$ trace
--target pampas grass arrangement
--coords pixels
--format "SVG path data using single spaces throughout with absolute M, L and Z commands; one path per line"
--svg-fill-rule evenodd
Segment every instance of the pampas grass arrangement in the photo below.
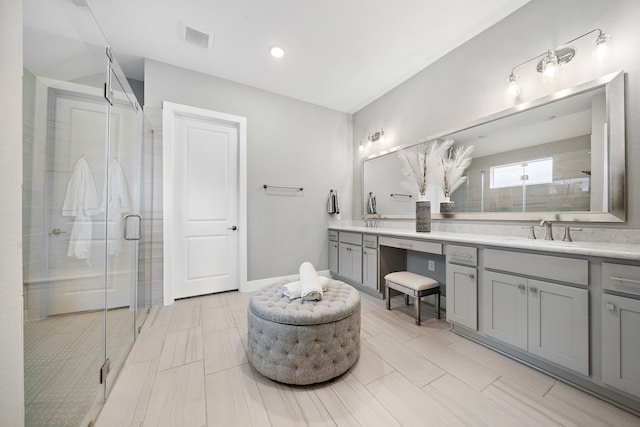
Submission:
M 445 155 L 441 158 L 442 178 L 442 189 L 446 198 L 449 198 L 454 191 L 467 180 L 467 176 L 463 176 L 464 172 L 470 165 L 472 160 L 470 155 L 473 151 L 473 146 L 464 146 L 452 147 L 454 141 L 448 140 L 443 142 L 443 145 L 448 144 L 445 149 Z
M 403 162 L 402 174 L 406 176 L 413 176 L 417 188 L 420 195 L 424 196 L 430 183 L 439 167 L 440 161 L 446 149 L 436 141 L 415 145 L 415 157 L 410 155 L 409 150 L 400 150 L 399 155 Z

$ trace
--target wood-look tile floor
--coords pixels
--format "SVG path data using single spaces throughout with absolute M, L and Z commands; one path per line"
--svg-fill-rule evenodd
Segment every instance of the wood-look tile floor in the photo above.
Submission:
M 446 321 L 434 319 L 432 307 L 425 305 L 423 325 L 416 326 L 411 315 L 413 307 L 404 305 L 402 296 L 392 299 L 392 311 L 385 310 L 384 301 L 362 294 L 361 356 L 347 373 L 329 383 L 300 387 L 287 386 L 268 380 L 250 367 L 245 354 L 247 331 L 246 308 L 251 294 L 232 292 L 178 301 L 171 306 L 153 309 L 97 421 L 96 426 L 225 426 L 457 426 L 640 426 L 640 419 L 592 396 L 450 332 Z

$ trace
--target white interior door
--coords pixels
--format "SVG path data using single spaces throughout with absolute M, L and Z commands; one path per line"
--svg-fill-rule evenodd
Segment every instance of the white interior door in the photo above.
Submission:
M 165 285 L 165 304 L 173 299 L 239 289 L 239 181 L 238 177 L 239 129 L 237 124 L 217 117 L 215 113 L 189 107 L 185 107 L 179 112 L 165 106 L 165 125 L 164 147 L 165 175 L 164 180 L 165 254 L 165 278 L 170 280 L 170 289 Z

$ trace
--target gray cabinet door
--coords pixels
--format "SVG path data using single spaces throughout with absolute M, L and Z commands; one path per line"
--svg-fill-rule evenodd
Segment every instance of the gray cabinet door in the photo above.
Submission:
M 339 264 L 338 262 L 339 275 L 361 284 L 362 278 L 362 247 L 349 244 L 340 243 L 339 246 Z
M 493 272 L 485 272 L 483 284 L 483 327 L 487 335 L 527 351 L 527 279 L 517 276 Z
M 529 325 L 528 352 L 539 356 L 585 375 L 589 375 L 589 327 L 588 304 L 588 290 L 529 279 L 528 284 L 528 301 Z
M 640 363 L 638 363 L 640 352 L 640 300 L 604 294 L 602 298 L 602 350 L 603 382 L 637 397 L 640 397 Z
M 329 269 L 331 273 L 338 274 L 339 254 L 338 247 L 338 243 L 335 241 L 329 241 Z
M 472 329 L 477 331 L 477 277 L 475 268 L 453 264 L 447 264 L 446 281 L 446 310 L 447 320 Z
M 364 248 L 362 254 L 362 284 L 367 287 L 373 289 L 378 290 L 378 267 L 377 250 L 369 248 Z

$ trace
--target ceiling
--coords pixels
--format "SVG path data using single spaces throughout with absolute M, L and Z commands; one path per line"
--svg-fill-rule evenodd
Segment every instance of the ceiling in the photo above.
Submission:
M 502 19 L 530 0 L 226 0 L 86 0 L 127 76 L 143 81 L 143 57 L 197 71 L 348 113 L 357 111 L 438 59 Z M 184 25 L 215 34 L 211 50 L 184 43 Z M 286 52 L 283 58 L 275 59 L 268 52 L 273 45 L 282 46 Z M 65 0 L 77 4 L 82 0 Z

